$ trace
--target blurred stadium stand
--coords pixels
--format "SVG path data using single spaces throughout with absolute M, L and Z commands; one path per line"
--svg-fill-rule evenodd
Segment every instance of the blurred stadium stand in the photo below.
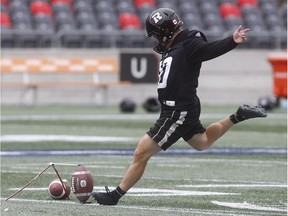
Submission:
M 85 48 L 114 48 L 135 47 L 139 48 L 150 47 L 154 44 L 150 39 L 145 38 L 144 26 L 146 17 L 150 12 L 159 7 L 169 7 L 175 10 L 184 22 L 185 28 L 202 30 L 208 37 L 211 40 L 222 38 L 232 33 L 239 24 L 252 29 L 249 35 L 250 40 L 241 48 L 250 49 L 287 49 L 287 2 L 276 0 L 0 0 L 1 18 L 1 48 L 41 48 L 46 47 Z

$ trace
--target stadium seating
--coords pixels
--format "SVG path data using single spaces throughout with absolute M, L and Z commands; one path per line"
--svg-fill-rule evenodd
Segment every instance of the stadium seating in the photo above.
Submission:
M 44 14 L 52 16 L 52 9 L 49 3 L 44 1 L 33 1 L 30 6 L 30 10 L 32 14 L 32 15 L 43 14 Z
M 138 10 L 140 8 L 144 5 L 150 5 L 155 6 L 156 4 L 155 0 L 135 0 L 135 5 Z
M 71 6 L 70 5 L 65 3 L 66 2 L 62 2 L 58 1 L 59 2 L 54 2 L 56 3 L 52 4 L 52 7 L 54 14 L 57 14 L 61 12 L 65 12 L 67 13 L 72 12 Z
M 0 0 L 0 4 L 6 7 L 8 7 L 9 3 L 9 0 Z
M 202 20 L 199 14 L 191 14 L 187 13 L 182 16 L 182 19 L 184 23 L 185 28 L 193 29 L 197 29 L 202 30 L 204 29 L 204 25 Z
M 111 30 L 118 30 L 119 28 L 118 18 L 116 14 L 108 12 L 100 12 L 97 16 L 99 21 L 102 28 L 102 29 Z
M 72 1 L 74 0 L 51 0 L 51 4 L 53 5 L 59 3 L 68 4 L 66 5 L 72 6 L 74 2 Z
M 2 27 L 1 30 L 1 48 L 14 48 L 16 45 L 16 43 L 14 35 L 11 29 L 10 28 Z
M 141 23 L 139 18 L 136 14 L 132 13 L 123 13 L 119 15 L 119 22 L 121 29 L 125 29 L 130 28 L 140 29 L 141 27 Z
M 225 3 L 221 4 L 219 8 L 220 12 L 221 15 L 223 19 L 227 18 L 229 16 L 234 16 L 239 17 L 241 16 L 241 12 L 239 8 L 238 9 L 237 5 L 230 3 Z
M 258 5 L 257 0 L 237 0 L 238 5 L 241 7 L 245 5 L 249 5 L 256 6 Z
M 0 14 L 1 22 L 1 26 L 3 26 L 9 28 L 11 27 L 11 23 L 10 16 L 8 13 L 2 12 Z
M 87 47 L 89 43 L 93 47 L 110 47 L 135 46 L 140 47 L 147 46 L 151 47 L 151 41 L 144 37 L 139 37 L 140 32 L 145 37 L 145 21 L 150 12 L 159 7 L 169 7 L 175 10 L 184 22 L 184 28 L 203 30 L 210 39 L 222 38 L 233 30 L 240 24 L 248 27 L 255 32 L 251 34 L 254 38 L 254 34 L 265 35 L 272 40 L 278 40 L 273 32 L 277 31 L 277 35 L 281 35 L 281 48 L 286 47 L 287 39 L 284 39 L 287 31 L 287 3 L 281 6 L 277 0 L 9 0 L 0 0 L 1 24 L 1 30 L 3 30 L 1 41 L 1 45 L 7 47 L 30 47 L 47 47 L 51 46 L 74 47 Z M 131 43 L 122 42 L 123 37 L 131 37 Z M 254 48 L 253 42 L 248 47 Z M 10 37 L 12 33 L 14 37 Z
M 112 3 L 108 1 L 103 0 L 101 1 L 97 1 L 94 5 L 94 11 L 98 13 L 102 13 L 107 12 L 113 14 L 111 13 L 115 13 L 115 9 Z

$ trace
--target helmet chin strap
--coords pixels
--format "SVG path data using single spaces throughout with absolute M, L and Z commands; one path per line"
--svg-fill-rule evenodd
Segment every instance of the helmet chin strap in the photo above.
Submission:
M 166 50 L 160 45 L 162 44 L 159 44 L 153 47 L 153 49 L 154 51 L 160 54 L 164 54 L 162 53 Z
M 161 43 L 159 39 L 158 42 L 159 42 L 153 49 L 154 51 L 160 54 L 164 54 L 162 53 L 165 52 L 168 48 L 167 49 L 167 45 L 173 38 L 174 33 L 171 37 L 172 38 L 167 38 L 166 36 L 162 38 L 162 42 Z
M 160 41 L 153 49 L 154 51 L 160 54 L 164 54 L 162 53 L 165 52 L 167 49 L 167 47 L 166 47 L 170 40 L 168 40 L 168 41 L 164 43 L 160 43 Z

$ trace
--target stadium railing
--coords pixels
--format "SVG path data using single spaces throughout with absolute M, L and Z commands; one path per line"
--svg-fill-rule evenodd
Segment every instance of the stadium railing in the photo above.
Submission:
M 90 31 L 72 30 L 60 31 L 56 33 L 46 32 L 33 30 L 29 31 L 18 31 L 14 29 L 5 30 L 1 31 L 1 48 L 51 48 L 98 48 L 142 48 L 153 47 L 154 41 L 150 38 L 146 38 L 144 30 L 130 31 L 104 30 Z M 251 29 L 247 43 L 242 45 L 240 48 L 253 49 L 287 49 L 287 31 L 283 30 L 275 31 L 258 31 Z M 226 32 L 219 34 L 219 32 L 205 31 L 206 36 L 211 41 L 225 37 L 233 32 Z M 36 35 L 36 37 L 24 37 L 28 35 Z

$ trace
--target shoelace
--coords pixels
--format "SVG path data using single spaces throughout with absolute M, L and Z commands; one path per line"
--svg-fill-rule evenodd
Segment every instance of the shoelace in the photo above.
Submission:
M 109 194 L 113 201 L 117 204 L 118 200 L 115 200 L 115 199 L 112 194 L 109 188 L 107 187 L 109 186 L 105 186 L 106 193 Z
M 109 188 L 107 187 L 109 186 L 105 186 L 105 189 L 108 194 L 110 194 L 111 193 Z

